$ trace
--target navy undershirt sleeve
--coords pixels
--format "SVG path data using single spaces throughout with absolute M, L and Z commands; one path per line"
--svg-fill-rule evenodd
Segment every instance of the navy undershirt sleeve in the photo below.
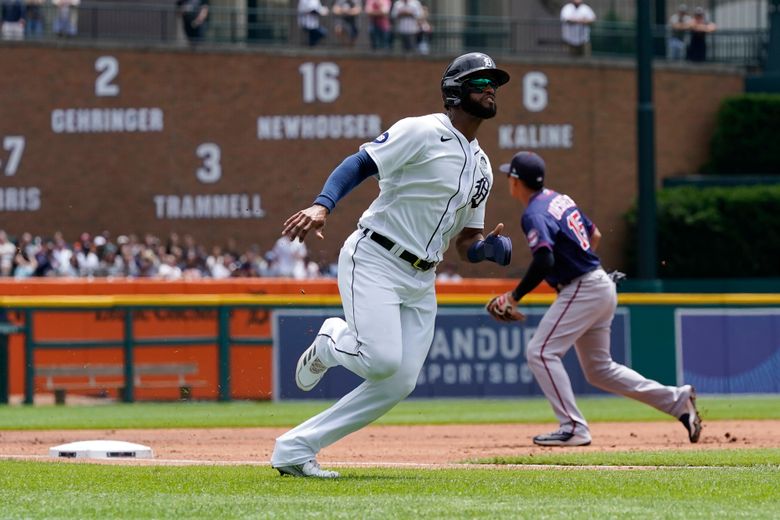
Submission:
M 367 178 L 378 173 L 378 168 L 373 160 L 365 150 L 360 151 L 348 157 L 337 167 L 333 171 L 328 178 L 319 196 L 315 199 L 314 203 L 321 205 L 327 208 L 330 213 L 333 210 L 339 200 L 345 196 L 353 189 Z
M 533 254 L 533 259 L 525 275 L 517 286 L 512 292 L 512 296 L 516 301 L 520 301 L 522 297 L 529 293 L 541 283 L 554 266 L 554 256 L 552 251 L 548 247 L 543 247 L 536 250 Z

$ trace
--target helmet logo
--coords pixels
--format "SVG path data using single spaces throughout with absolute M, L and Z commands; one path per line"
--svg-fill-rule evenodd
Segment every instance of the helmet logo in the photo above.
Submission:
M 484 55 L 483 59 L 484 61 L 484 65 L 485 67 L 494 68 L 495 66 L 494 62 L 492 60 L 489 56 L 485 55 Z

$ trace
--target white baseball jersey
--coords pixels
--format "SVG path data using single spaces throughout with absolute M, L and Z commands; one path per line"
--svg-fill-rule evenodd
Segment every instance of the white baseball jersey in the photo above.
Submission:
M 399 121 L 374 141 L 361 146 L 371 157 L 378 167 L 380 194 L 360 218 L 359 224 L 390 238 L 397 244 L 422 259 L 437 262 L 441 261 L 452 237 L 465 227 L 483 229 L 486 201 L 493 183 L 492 169 L 488 157 L 480 148 L 476 139 L 470 142 L 451 123 L 446 114 L 431 114 L 425 116 L 405 118 Z

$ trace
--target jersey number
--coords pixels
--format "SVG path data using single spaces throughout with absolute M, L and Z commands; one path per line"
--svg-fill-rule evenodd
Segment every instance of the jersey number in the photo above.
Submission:
M 567 218 L 567 224 L 569 228 L 577 238 L 582 249 L 587 251 L 590 247 L 589 237 L 586 229 L 582 221 L 579 211 L 575 210 Z

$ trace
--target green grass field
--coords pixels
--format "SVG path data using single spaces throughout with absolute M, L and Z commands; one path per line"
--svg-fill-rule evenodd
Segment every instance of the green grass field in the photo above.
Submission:
M 773 449 L 736 449 L 639 452 L 552 452 L 548 454 L 475 460 L 467 462 L 504 465 L 499 469 L 489 466 L 458 469 L 405 469 L 345 468 L 337 481 L 284 478 L 265 466 L 137 466 L 0 460 L 0 518 L 419 518 L 559 518 L 567 516 L 601 518 L 780 518 L 780 446 Z M 0 407 L 0 443 L 3 430 L 44 429 L 291 426 L 325 407 L 328 403 L 235 403 L 116 404 L 86 407 L 74 406 Z M 553 421 L 548 404 L 540 399 L 524 400 L 465 400 L 405 401 L 380 420 L 382 424 L 512 423 Z M 780 419 L 780 398 L 766 397 L 728 398 L 703 396 L 698 400 L 705 422 L 726 419 Z M 671 419 L 643 405 L 625 399 L 607 398 L 582 399 L 579 404 L 591 421 L 663 421 Z

